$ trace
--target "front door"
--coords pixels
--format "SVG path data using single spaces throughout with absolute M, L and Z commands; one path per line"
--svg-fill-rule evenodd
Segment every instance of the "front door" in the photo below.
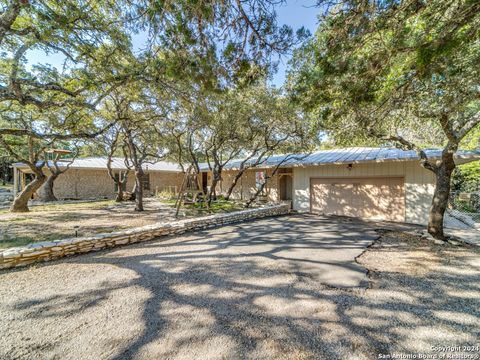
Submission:
M 280 178 L 280 200 L 292 200 L 292 177 L 289 175 L 282 175 Z
M 206 194 L 208 191 L 208 187 L 207 189 L 208 183 L 208 173 L 206 172 L 202 172 L 202 188 L 204 193 Z

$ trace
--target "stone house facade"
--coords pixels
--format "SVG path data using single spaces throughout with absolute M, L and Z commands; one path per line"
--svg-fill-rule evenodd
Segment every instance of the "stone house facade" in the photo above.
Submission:
M 264 199 L 270 202 L 277 202 L 283 200 L 292 200 L 291 194 L 292 180 L 293 175 L 290 169 L 280 169 L 273 175 L 273 168 L 256 168 L 246 170 L 242 176 L 238 181 L 231 194 L 231 199 L 246 201 L 248 200 L 256 193 L 258 184 L 257 183 L 262 177 L 267 179 L 264 191 Z M 231 186 L 238 171 L 234 170 L 226 170 L 222 172 L 222 178 L 217 187 L 217 192 L 220 194 L 225 194 Z
M 54 193 L 58 199 L 104 199 L 113 198 L 116 193 L 115 183 L 110 177 L 107 170 L 106 162 L 106 158 L 84 158 L 82 159 L 77 159 L 70 165 L 68 170 L 62 174 L 55 180 L 54 187 Z M 175 194 L 179 191 L 183 177 L 182 169 L 175 164 L 166 162 L 158 162 L 153 164 L 147 164 L 145 167 L 144 192 L 146 196 L 154 195 L 159 192 L 167 191 Z M 16 193 L 24 188 L 28 182 L 31 176 L 31 170 L 24 164 L 18 163 L 13 165 L 14 175 L 14 192 Z M 123 159 L 115 158 L 111 165 L 114 173 L 118 174 L 127 170 L 123 163 Z M 130 171 L 127 177 L 127 182 L 125 188 L 126 191 L 132 191 L 134 186 L 135 178 L 133 171 Z M 49 176 L 50 170 L 45 166 L 45 174 Z M 65 166 L 60 163 L 60 167 Z

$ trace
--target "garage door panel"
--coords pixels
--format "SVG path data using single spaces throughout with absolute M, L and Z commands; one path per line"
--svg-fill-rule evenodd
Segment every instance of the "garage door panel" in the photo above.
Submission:
M 405 221 L 405 205 L 404 182 L 404 178 L 394 178 L 377 178 L 323 178 L 311 179 L 311 208 L 313 213 L 320 213 L 350 216 L 379 220 Z

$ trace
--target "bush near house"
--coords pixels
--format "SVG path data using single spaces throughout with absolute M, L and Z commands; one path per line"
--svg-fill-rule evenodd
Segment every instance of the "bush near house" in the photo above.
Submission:
M 458 192 L 480 192 L 480 162 L 478 161 L 473 162 L 461 165 L 458 166 L 455 171 L 452 182 L 452 190 Z

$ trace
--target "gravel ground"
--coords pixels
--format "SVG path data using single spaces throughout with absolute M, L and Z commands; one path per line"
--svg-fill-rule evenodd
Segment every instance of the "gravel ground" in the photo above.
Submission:
M 367 289 L 340 289 L 323 285 L 313 277 L 296 270 L 296 263 L 287 264 L 266 256 L 254 256 L 231 251 L 229 245 L 234 236 L 249 236 L 256 242 L 255 232 L 246 234 L 241 224 L 219 240 L 213 239 L 211 231 L 195 233 L 174 239 L 155 241 L 77 257 L 43 266 L 0 274 L 0 359 L 213 359 L 236 358 L 261 359 L 377 359 L 383 354 L 439 353 L 431 350 L 431 346 L 478 345 L 480 316 L 480 259 L 478 249 L 468 247 L 438 246 L 404 233 L 386 232 L 356 260 L 368 270 L 369 285 Z M 469 352 L 477 357 L 479 352 Z

